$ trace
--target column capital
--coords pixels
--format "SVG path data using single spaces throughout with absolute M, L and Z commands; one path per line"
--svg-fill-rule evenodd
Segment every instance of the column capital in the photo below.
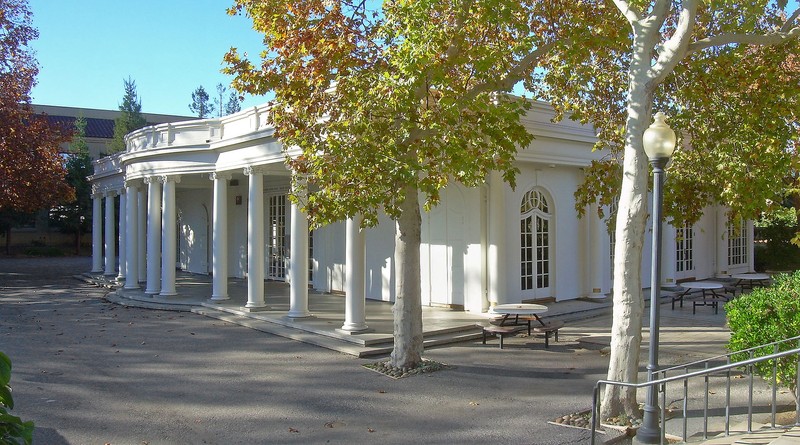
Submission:
M 125 188 L 130 188 L 128 187 L 137 188 L 143 183 L 142 179 L 129 179 L 124 181 Z
M 160 180 L 158 176 L 150 176 L 143 178 L 144 185 L 145 184 L 149 184 L 153 183 L 160 182 Z
M 108 198 L 109 197 L 117 197 L 115 196 L 119 195 L 119 191 L 115 190 L 108 190 L 104 191 L 104 196 Z
M 232 174 L 228 172 L 213 172 L 209 174 L 209 179 L 213 181 L 218 179 L 224 181 L 230 180 L 232 178 Z
M 180 175 L 163 175 L 157 178 L 161 183 L 165 184 L 168 182 L 180 183 L 181 177 Z
M 263 166 L 248 166 L 243 169 L 243 174 L 248 176 L 257 174 L 261 174 L 265 173 L 265 167 Z

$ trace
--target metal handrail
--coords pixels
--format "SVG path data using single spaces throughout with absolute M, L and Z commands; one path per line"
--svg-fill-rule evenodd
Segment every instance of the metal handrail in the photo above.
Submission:
M 795 396 L 797 417 L 795 421 L 795 425 L 800 425 L 800 346 L 787 351 L 777 352 L 778 345 L 796 341 L 800 344 L 800 336 L 783 340 L 683 365 L 670 367 L 659 371 L 664 377 L 651 381 L 640 383 L 623 382 L 608 380 L 598 380 L 594 387 L 592 402 L 591 437 L 590 444 L 594 445 L 600 407 L 599 398 L 601 386 L 618 386 L 638 389 L 650 387 L 656 385 L 660 387 L 662 392 L 661 403 L 661 434 L 660 443 L 664 445 L 665 437 L 664 427 L 666 420 L 666 384 L 678 381 L 684 381 L 683 415 L 684 419 L 683 432 L 683 441 L 687 440 L 687 418 L 688 380 L 695 377 L 704 377 L 706 386 L 704 406 L 704 423 L 703 434 L 706 438 L 708 430 L 708 376 L 719 373 L 725 372 L 727 377 L 725 434 L 729 436 L 731 370 L 746 366 L 750 375 L 748 401 L 748 432 L 752 429 L 753 377 L 752 366 L 765 361 L 774 360 L 772 379 L 772 424 L 775 425 L 775 415 L 777 376 L 777 359 L 792 355 L 798 354 L 798 367 Z M 773 345 L 773 353 L 765 356 L 753 357 L 755 351 Z M 730 356 L 743 353 L 748 353 L 750 358 L 742 361 L 731 363 Z M 709 363 L 720 358 L 726 358 L 726 364 L 708 368 Z M 683 369 L 684 373 L 667 377 L 665 372 Z M 689 372 L 689 367 L 703 365 L 704 369 Z

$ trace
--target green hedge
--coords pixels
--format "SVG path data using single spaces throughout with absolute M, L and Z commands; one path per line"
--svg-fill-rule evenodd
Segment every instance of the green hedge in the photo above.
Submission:
M 789 274 L 781 274 L 774 277 L 772 287 L 757 288 L 748 294 L 744 294 L 725 305 L 731 336 L 728 346 L 730 351 L 737 351 L 751 348 L 800 335 L 800 271 Z M 778 384 L 791 390 L 795 395 L 798 355 L 793 355 L 779 359 L 777 374 Z M 771 382 L 773 362 L 769 361 L 755 366 L 755 373 Z M 756 350 L 753 356 L 758 357 L 776 352 L 771 346 Z M 797 348 L 800 344 L 793 342 L 789 344 L 784 344 L 778 349 L 782 351 Z M 748 355 L 742 354 L 731 359 L 737 361 L 747 359 Z

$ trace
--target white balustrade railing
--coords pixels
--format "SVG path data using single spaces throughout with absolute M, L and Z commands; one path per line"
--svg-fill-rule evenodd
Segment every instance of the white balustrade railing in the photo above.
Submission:
M 125 139 L 128 153 L 176 147 L 200 146 L 248 135 L 267 128 L 267 114 L 270 106 L 263 105 L 246 109 L 238 113 L 220 118 L 207 119 L 168 123 L 145 127 L 128 134 Z

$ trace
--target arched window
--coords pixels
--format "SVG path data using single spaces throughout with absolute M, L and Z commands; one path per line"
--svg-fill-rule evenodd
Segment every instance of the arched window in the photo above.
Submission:
M 550 207 L 547 199 L 541 191 L 536 189 L 532 189 L 523 196 L 521 203 L 521 223 L 520 227 L 521 241 L 521 290 L 526 291 L 533 291 L 550 288 L 551 275 L 550 263 L 551 259 L 550 248 L 550 234 L 551 218 Z

